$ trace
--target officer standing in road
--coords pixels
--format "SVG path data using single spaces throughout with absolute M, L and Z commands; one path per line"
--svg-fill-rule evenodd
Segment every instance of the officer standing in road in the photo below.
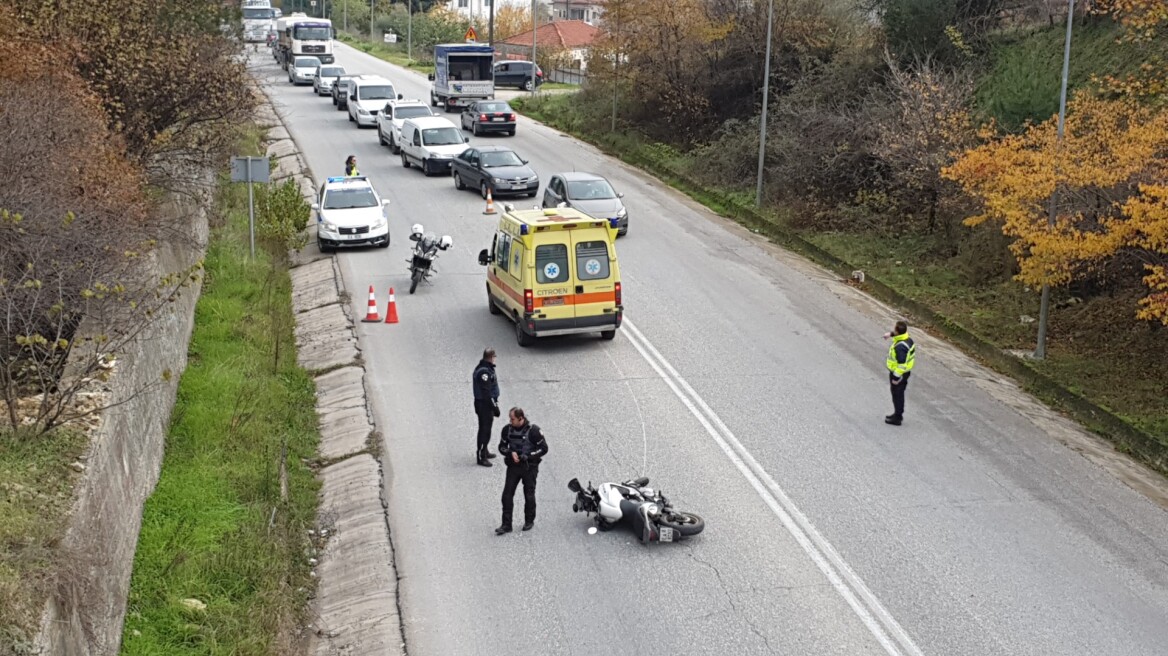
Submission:
M 345 176 L 349 177 L 360 176 L 355 155 L 351 155 L 346 159 L 345 166 Z
M 472 375 L 475 412 L 478 420 L 477 445 L 475 455 L 477 464 L 487 467 L 493 466 L 489 459 L 494 458 L 495 454 L 489 452 L 489 441 L 494 419 L 500 416 L 498 401 L 500 392 L 495 369 L 496 354 L 494 349 L 486 348 Z
M 528 422 L 522 409 L 514 406 L 509 413 L 509 423 L 503 427 L 498 448 L 506 463 L 506 477 L 502 500 L 502 525 L 495 531 L 498 536 L 512 531 L 512 518 L 515 492 L 520 480 L 523 485 L 525 522 L 523 526 L 525 532 L 533 527 L 536 514 L 536 482 L 539 465 L 543 456 L 547 454 L 548 448 L 544 437 L 539 427 Z
M 905 393 L 914 364 L 915 356 L 915 343 L 908 333 L 907 323 L 903 321 L 897 321 L 892 332 L 884 334 L 884 339 L 892 338 L 886 362 L 886 366 L 889 371 L 891 392 L 894 408 L 894 413 L 885 417 L 885 423 L 893 425 L 901 425 L 903 418 Z

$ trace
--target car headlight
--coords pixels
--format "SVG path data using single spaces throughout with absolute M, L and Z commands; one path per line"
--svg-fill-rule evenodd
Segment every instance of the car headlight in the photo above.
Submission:
M 493 182 L 496 184 L 504 184 L 506 181 L 503 179 L 497 178 L 493 178 Z
M 324 231 L 329 232 L 336 232 L 338 227 L 334 224 L 328 222 L 324 222 L 321 227 Z
M 366 110 L 362 108 L 358 108 L 358 113 L 364 115 L 368 115 L 369 112 Z
M 385 217 L 379 217 L 374 223 L 372 227 L 378 229 L 385 227 L 387 223 Z
M 627 215 L 627 211 L 626 209 L 622 207 L 617 213 L 617 218 L 623 218 Z

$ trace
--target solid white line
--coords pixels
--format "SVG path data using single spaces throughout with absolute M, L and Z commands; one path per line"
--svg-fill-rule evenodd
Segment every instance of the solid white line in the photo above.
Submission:
M 717 415 L 649 341 L 626 317 L 622 323 L 630 342 L 690 411 L 727 455 L 785 527 L 890 656 L 924 656 L 907 633 L 883 606 L 862 580 L 847 564 L 832 545 L 824 538 L 781 488 L 744 447 Z

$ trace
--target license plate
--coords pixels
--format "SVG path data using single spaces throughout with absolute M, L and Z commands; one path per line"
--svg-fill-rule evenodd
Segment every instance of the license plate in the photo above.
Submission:
M 503 122 L 506 120 L 502 117 L 496 117 L 492 119 L 492 121 L 497 122 Z
M 564 297 L 550 297 L 544 299 L 542 304 L 545 306 L 558 305 L 564 305 Z
M 659 530 L 660 537 L 659 540 L 661 542 L 672 542 L 674 537 L 674 529 L 666 527 L 660 527 Z

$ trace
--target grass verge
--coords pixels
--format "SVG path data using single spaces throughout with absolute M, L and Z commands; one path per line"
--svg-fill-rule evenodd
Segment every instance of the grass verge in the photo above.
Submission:
M 224 654 L 251 655 L 292 653 L 311 585 L 307 532 L 314 524 L 319 484 L 305 463 L 315 458 L 319 438 L 312 380 L 295 362 L 289 274 L 282 260 L 257 247 L 256 260 L 249 260 L 247 189 L 220 180 L 217 215 L 206 257 L 206 278 L 197 308 L 187 367 L 181 379 L 159 483 L 146 504 L 135 561 L 123 638 L 122 654 Z M 249 152 L 259 153 L 258 136 L 253 134 Z
M 59 576 L 67 570 L 67 557 L 57 549 L 66 529 L 73 499 L 73 489 L 78 474 L 69 466 L 87 449 L 88 441 L 82 430 L 58 429 L 40 436 L 5 429 L 0 431 L 0 655 L 31 654 L 31 638 L 35 634 L 45 602 Z
M 572 95 L 558 95 L 512 100 L 517 111 L 579 138 L 628 163 L 646 170 L 704 205 L 845 276 L 857 268 L 868 274 L 864 290 L 908 313 L 914 323 L 934 329 L 990 367 L 1017 379 L 1029 392 L 1116 443 L 1119 449 L 1132 454 L 1164 473 L 1168 473 L 1168 373 L 1154 364 L 1168 359 L 1168 346 L 1151 325 L 1135 324 L 1122 331 L 1106 318 L 1134 315 L 1135 298 L 1108 298 L 1055 312 L 1046 361 L 1034 362 L 1007 355 L 1006 349 L 1033 349 L 1033 325 L 1020 323 L 1020 315 L 1037 314 L 1038 294 L 1010 281 L 973 287 L 954 274 L 950 262 L 917 255 L 932 250 L 903 239 L 863 233 L 825 233 L 791 228 L 782 212 L 773 208 L 757 211 L 745 193 L 709 187 L 689 173 L 697 168 L 693 160 L 666 145 L 649 142 L 631 134 L 594 129 L 588 118 L 580 115 Z M 1100 339 L 1100 326 L 1108 326 L 1106 339 Z

